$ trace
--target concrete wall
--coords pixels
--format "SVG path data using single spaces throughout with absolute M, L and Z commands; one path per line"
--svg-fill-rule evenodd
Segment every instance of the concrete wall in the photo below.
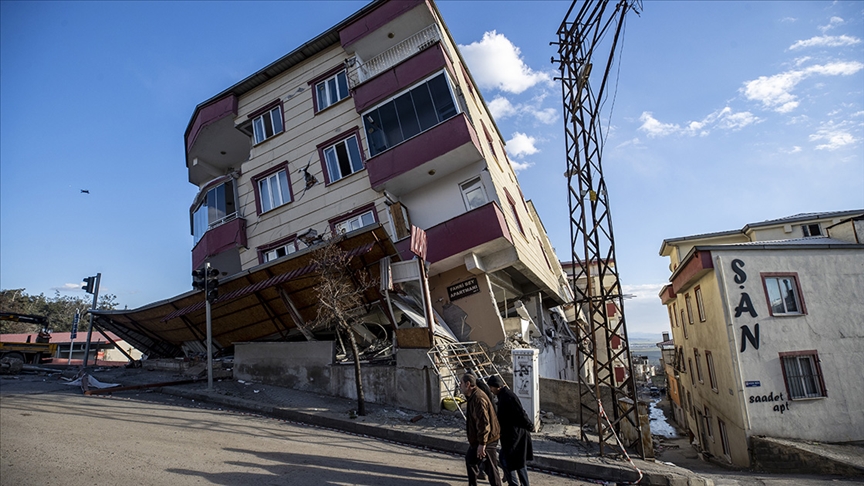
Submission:
M 252 381 L 334 396 L 356 399 L 356 386 L 353 363 L 333 364 L 334 343 L 330 341 L 314 341 L 310 342 L 235 343 L 234 378 Z M 362 365 L 361 370 L 365 400 L 369 403 L 375 403 L 434 413 L 440 411 L 440 385 L 424 350 L 403 350 L 397 352 L 397 365 Z

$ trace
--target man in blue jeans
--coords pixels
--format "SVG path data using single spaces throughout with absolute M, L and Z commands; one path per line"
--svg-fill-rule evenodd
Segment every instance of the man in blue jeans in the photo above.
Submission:
M 500 461 L 504 474 L 504 478 L 509 486 L 529 486 L 527 471 L 527 461 L 534 459 L 530 433 L 535 427 L 524 410 L 519 399 L 498 375 L 489 378 L 487 382 L 491 391 L 498 399 L 498 419 L 501 431 L 500 437 L 501 447 Z

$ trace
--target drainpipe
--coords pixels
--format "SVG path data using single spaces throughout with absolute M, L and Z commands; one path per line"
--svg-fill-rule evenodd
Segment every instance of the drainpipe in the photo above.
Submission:
M 751 430 L 751 422 L 749 414 L 749 410 L 746 405 L 746 400 L 738 355 L 738 350 L 735 338 L 735 330 L 732 319 L 732 302 L 730 302 L 726 286 L 725 268 L 721 256 L 715 256 L 715 272 L 717 276 L 718 286 L 720 290 L 722 305 L 726 322 L 727 335 L 732 361 L 733 372 L 737 387 L 738 400 L 744 421 L 743 428 L 745 432 L 745 436 L 749 442 Z

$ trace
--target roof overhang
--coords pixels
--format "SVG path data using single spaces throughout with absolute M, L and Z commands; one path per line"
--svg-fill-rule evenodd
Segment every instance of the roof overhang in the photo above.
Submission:
M 211 320 L 213 343 L 217 349 L 227 348 L 237 342 L 286 340 L 296 326 L 295 315 L 307 323 L 314 320 L 317 314 L 317 273 L 312 263 L 314 247 L 302 250 L 285 258 L 261 265 L 221 280 L 219 287 L 219 298 L 211 304 Z M 112 332 L 150 356 L 177 357 L 185 355 L 183 348 L 206 347 L 206 307 L 203 291 L 192 291 L 136 309 L 119 311 L 93 311 L 96 324 Z M 372 278 L 377 278 L 379 271 L 378 262 L 385 257 L 397 257 L 397 251 L 381 225 L 362 229 L 347 234 L 337 245 L 352 255 L 350 266 L 353 272 L 368 272 Z M 376 287 L 367 291 L 364 301 L 369 304 L 379 300 L 380 296 Z M 293 315 L 292 305 L 298 313 Z

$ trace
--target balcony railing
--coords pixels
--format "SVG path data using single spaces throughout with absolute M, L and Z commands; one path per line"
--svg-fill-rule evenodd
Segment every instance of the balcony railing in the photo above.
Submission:
M 359 65 L 348 73 L 351 89 L 385 71 L 408 58 L 440 41 L 441 37 L 437 25 L 432 24 L 373 58 Z

